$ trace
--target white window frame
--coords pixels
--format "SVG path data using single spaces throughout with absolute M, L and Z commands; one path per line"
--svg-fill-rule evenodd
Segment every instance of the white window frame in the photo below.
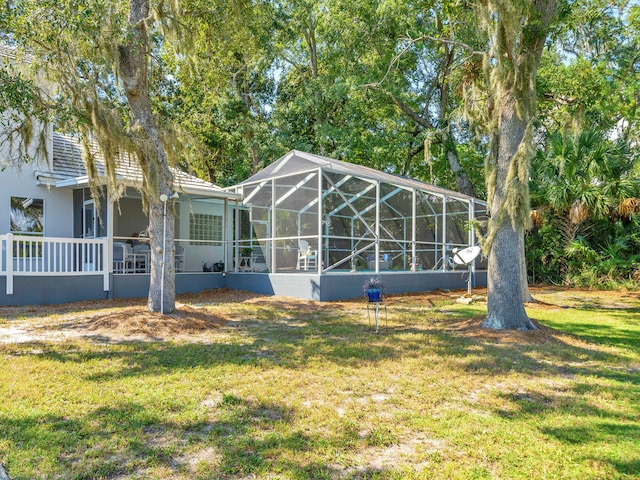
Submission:
M 41 237 L 45 237 L 45 200 L 39 198 L 15 196 L 10 196 L 10 229 L 11 233 L 19 235 L 24 235 Z M 12 205 L 14 199 L 20 199 L 23 207 L 22 211 L 24 211 L 32 206 L 34 202 L 41 202 L 42 206 L 42 213 L 40 218 L 40 222 L 42 230 L 40 231 L 16 230 L 12 229 L 14 221 L 13 217 L 14 215 L 14 209 Z

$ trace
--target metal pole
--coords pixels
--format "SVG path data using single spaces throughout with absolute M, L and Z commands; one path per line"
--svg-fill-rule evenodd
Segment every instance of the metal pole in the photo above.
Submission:
M 447 265 L 447 204 L 447 196 L 443 196 L 442 219 L 442 271 L 446 271 L 448 266 Z
M 228 255 L 229 243 L 228 245 L 229 237 L 228 227 L 229 221 L 229 202 L 228 198 L 225 198 L 223 204 L 224 213 L 223 216 L 223 226 L 222 224 L 223 232 L 223 241 L 224 239 L 223 248 L 223 257 L 224 267 L 222 271 L 226 273 L 229 261 Z
M 277 248 L 276 241 L 277 215 L 276 211 L 277 207 L 276 205 L 277 197 L 277 187 L 275 178 L 273 178 L 271 186 L 272 189 L 271 194 L 271 216 L 269 238 L 265 239 L 265 246 L 268 244 L 270 248 L 270 252 L 271 261 L 270 272 L 275 274 L 277 267 Z
M 163 232 L 162 255 L 162 260 L 161 283 L 161 314 L 164 314 L 164 292 L 165 270 L 166 246 L 166 212 L 168 196 L 164 194 L 160 196 L 160 198 L 164 205 L 163 210 Z
M 13 235 L 9 232 L 6 237 L 6 253 L 5 257 L 6 265 L 6 295 L 13 295 L 13 285 L 14 287 L 13 277 L 14 269 L 13 264 L 14 256 L 13 258 L 14 244 Z M 16 250 L 19 252 L 19 249 Z M 19 267 L 19 261 L 18 264 Z
M 475 246 L 475 232 L 474 228 L 475 212 L 475 203 L 472 198 L 469 203 L 469 246 Z M 472 294 L 472 288 L 475 283 L 475 259 L 469 264 L 469 275 L 468 294 Z
M 237 198 L 235 201 L 235 230 L 234 236 L 235 235 L 234 241 L 233 264 L 233 272 L 236 273 L 239 271 L 239 265 L 240 233 L 241 232 L 240 225 L 240 210 L 239 201 Z M 244 195 L 244 190 L 242 191 L 243 195 Z

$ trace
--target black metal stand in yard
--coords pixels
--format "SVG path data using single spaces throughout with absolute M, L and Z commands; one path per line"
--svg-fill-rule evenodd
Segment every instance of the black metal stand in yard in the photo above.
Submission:
M 367 303 L 367 311 L 368 315 L 369 329 L 371 329 L 370 312 L 370 307 L 373 303 L 375 311 L 375 333 L 378 334 L 379 330 L 379 314 L 380 306 L 384 307 L 385 319 L 385 324 L 387 327 L 388 323 L 386 306 L 381 300 L 379 301 L 371 302 L 371 301 Z

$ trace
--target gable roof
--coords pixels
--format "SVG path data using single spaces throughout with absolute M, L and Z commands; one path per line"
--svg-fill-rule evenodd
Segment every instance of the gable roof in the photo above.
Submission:
M 411 189 L 416 189 L 440 195 L 457 198 L 463 200 L 473 200 L 477 202 L 484 202 L 468 195 L 450 190 L 408 177 L 403 177 L 360 165 L 329 158 L 296 150 L 292 150 L 265 168 L 237 186 L 256 183 L 270 179 L 320 169 L 327 171 L 390 184 Z
M 36 173 L 40 180 L 59 188 L 81 188 L 88 185 L 88 176 L 82 156 L 82 147 L 78 138 L 53 131 L 52 168 L 47 172 L 41 171 Z M 220 187 L 176 168 L 170 167 L 174 177 L 174 190 L 180 193 L 197 194 L 212 197 L 235 197 L 235 195 L 225 191 Z M 142 183 L 142 172 L 135 159 L 127 155 L 122 155 L 117 159 L 116 176 L 118 182 L 133 187 L 140 187 Z M 106 183 L 106 177 L 104 160 L 96 142 L 92 142 L 92 148 L 96 153 L 96 166 L 100 183 Z

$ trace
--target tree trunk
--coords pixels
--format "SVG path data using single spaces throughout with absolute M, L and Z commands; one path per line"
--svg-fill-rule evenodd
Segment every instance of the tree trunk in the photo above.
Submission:
M 455 177 L 456 187 L 457 191 L 470 196 L 474 196 L 474 190 L 472 182 L 469 180 L 468 176 L 461 166 L 458 159 L 457 154 L 454 150 L 451 149 L 452 147 L 448 145 L 448 141 L 444 141 L 447 149 L 447 156 L 448 162 Z
M 532 122 L 536 109 L 535 83 L 537 70 L 548 32 L 556 10 L 556 0 L 533 0 L 526 2 L 508 0 L 481 3 L 491 41 L 491 61 L 487 63 L 491 93 L 488 107 L 490 113 L 491 153 L 487 163 L 487 182 L 490 201 L 491 222 L 489 232 L 488 295 L 488 313 L 484 326 L 489 328 L 526 330 L 537 328 L 526 315 L 523 302 L 529 298 L 524 257 L 524 229 L 529 217 L 529 163 L 532 145 Z
M 148 89 L 147 56 L 150 50 L 146 25 L 149 15 L 149 0 L 131 0 L 129 15 L 130 34 L 127 43 L 118 47 L 118 68 L 133 118 L 132 128 L 138 161 L 144 173 L 143 191 L 148 209 L 150 242 L 150 285 L 148 301 L 148 311 L 170 313 L 175 309 L 174 236 L 174 218 L 173 203 L 166 205 L 161 199 L 161 194 L 171 198 L 173 178 L 152 110 Z
M 166 233 L 164 226 L 164 202 L 156 200 L 152 202 L 149 198 L 149 228 L 151 257 L 150 262 L 150 283 L 147 308 L 150 312 L 172 313 L 175 309 L 175 270 L 174 215 L 173 203 L 167 202 Z
M 530 292 L 528 282 L 528 275 L 526 263 L 526 256 L 524 234 L 519 241 L 518 256 L 520 260 L 521 264 L 521 283 L 522 298 L 523 302 L 536 302 Z
M 251 141 L 250 150 L 252 161 L 252 173 L 254 174 L 258 172 L 260 168 L 261 163 L 261 159 L 258 151 L 258 147 L 255 143 L 254 136 L 252 133 Z
M 525 137 L 527 122 L 518 113 L 516 108 L 517 102 L 508 92 L 501 100 L 496 146 L 497 152 L 495 170 L 495 184 L 490 208 L 492 222 L 497 222 L 492 240 L 488 264 L 488 314 L 483 326 L 496 329 L 510 329 L 527 330 L 536 328 L 525 312 L 523 294 L 521 286 L 522 273 L 520 253 L 520 245 L 524 238 L 524 228 L 520 222 L 514 222 L 504 216 L 504 212 L 508 191 L 511 187 L 508 183 L 512 169 L 517 168 L 513 163 L 518 161 L 516 154 Z

